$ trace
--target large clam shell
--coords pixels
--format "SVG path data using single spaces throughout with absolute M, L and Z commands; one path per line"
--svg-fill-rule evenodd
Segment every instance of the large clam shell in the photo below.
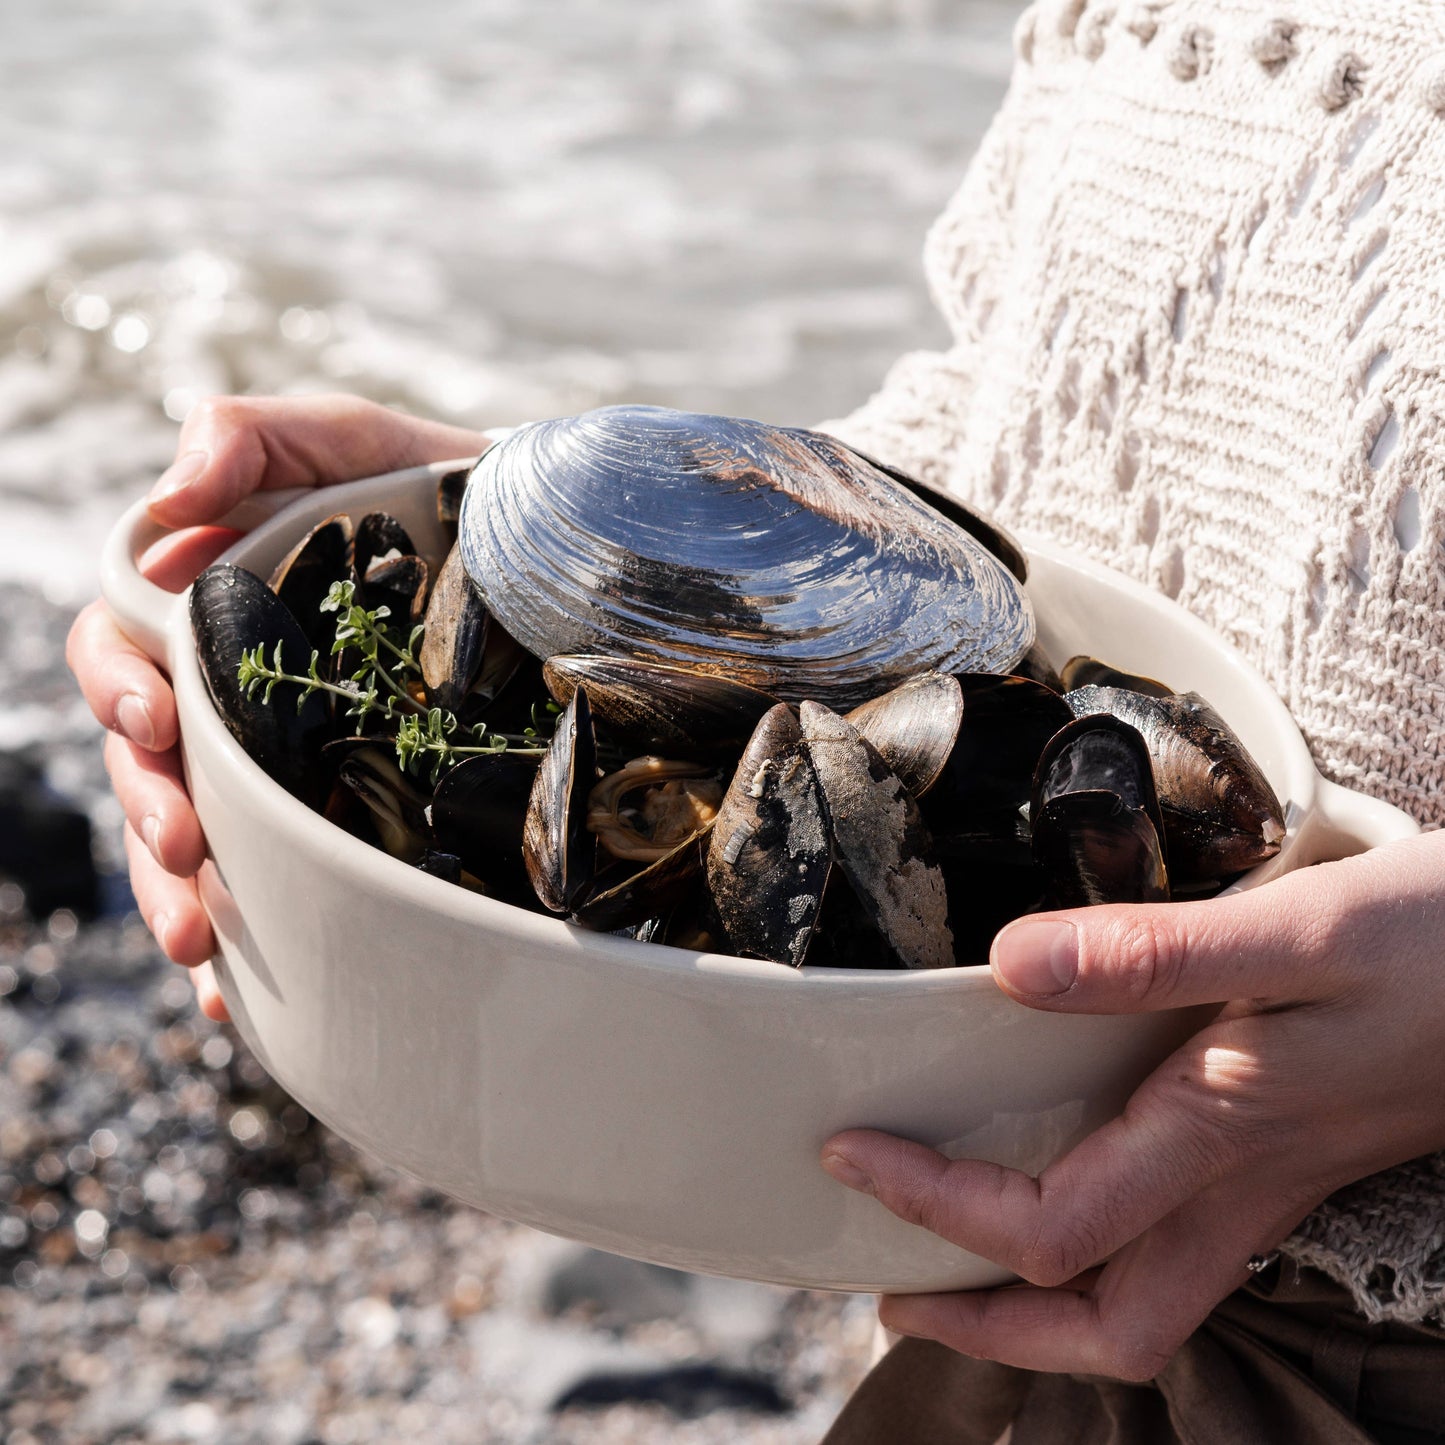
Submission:
M 849 708 L 923 670 L 1006 672 L 1034 641 L 1033 611 L 1016 578 L 976 540 L 842 444 L 820 433 L 650 407 L 619 406 L 525 426 L 483 454 L 467 487 L 458 534 L 467 571 L 506 630 L 539 657 L 581 652 L 634 656 L 720 673 L 784 698 Z

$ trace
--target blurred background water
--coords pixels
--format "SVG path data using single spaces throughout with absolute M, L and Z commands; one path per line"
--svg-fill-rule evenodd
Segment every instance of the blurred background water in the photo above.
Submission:
M 480 427 L 628 399 L 806 423 L 860 403 L 900 351 L 944 341 L 918 263 L 924 229 L 958 181 L 1007 80 L 1013 0 L 413 0 L 80 0 L 39 8 L 0 2 L 0 573 L 0 790 L 92 823 L 105 917 L 91 926 L 66 900 L 0 882 L 0 1432 L 14 1445 L 33 1439 L 367 1440 L 389 1434 L 460 1440 L 814 1439 L 862 1364 L 870 1313 L 866 1303 L 722 1289 L 558 1253 L 539 1237 L 455 1209 L 355 1157 L 269 1086 L 237 1041 L 199 1020 L 135 922 L 118 868 L 119 811 L 104 789 L 97 731 L 63 672 L 60 650 L 69 616 L 93 592 L 100 537 L 167 462 L 185 412 L 208 393 L 350 390 L 417 412 Z M 747 1369 L 751 1385 L 700 1375 L 658 1404 L 547 1414 L 590 1370 L 634 1366 Z M 63 876 L 63 827 L 50 844 L 49 876 Z M 177 1333 L 212 1342 L 175 1363 Z

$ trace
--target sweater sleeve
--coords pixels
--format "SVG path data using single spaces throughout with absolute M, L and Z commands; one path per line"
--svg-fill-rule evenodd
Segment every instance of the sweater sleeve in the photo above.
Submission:
M 1445 567 L 1445 247 L 1445 63 L 1421 43 L 1440 29 L 1434 0 L 1362 5 L 1299 0 L 1284 22 L 1247 0 L 1210 0 L 1188 7 L 1037 0 L 1020 19 L 1011 89 L 964 182 L 930 233 L 924 260 L 933 295 L 952 333 L 947 349 L 903 356 L 868 403 L 824 428 L 1022 530 L 1045 536 L 1168 594 L 1233 644 L 1284 699 L 1325 777 L 1400 805 L 1430 827 L 1445 824 Z M 1285 1250 L 1346 1284 L 1371 1319 L 1445 1318 L 1445 1154 L 1357 1181 L 1304 1220 Z

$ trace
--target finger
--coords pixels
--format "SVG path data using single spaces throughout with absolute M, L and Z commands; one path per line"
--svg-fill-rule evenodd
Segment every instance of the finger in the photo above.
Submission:
M 1012 1287 L 988 1291 L 885 1297 L 879 1308 L 880 1322 L 898 1333 L 937 1340 L 958 1352 L 1036 1371 L 1088 1373 L 1139 1382 L 1154 1379 L 1220 1300 L 1248 1280 L 1247 1259 L 1276 1245 L 1309 1208 L 1309 1203 L 1281 1206 L 1278 1202 L 1235 1193 L 1225 1198 L 1210 1193 L 1173 1214 L 1096 1273 L 1054 1288 Z
M 160 866 L 128 823 L 123 834 L 133 893 L 141 914 L 162 949 L 172 961 L 190 967 L 206 962 L 215 950 L 214 937 L 193 881 L 175 877 Z
M 193 971 L 192 978 L 201 1012 L 207 1017 L 217 1022 L 230 1022 L 230 1015 L 221 996 L 215 977 L 212 963 L 208 961 L 197 966 Z
M 71 628 L 66 645 L 66 659 L 89 706 L 100 724 L 148 750 L 171 749 L 177 738 L 177 722 L 174 698 L 169 685 L 149 656 L 126 637 L 102 603 L 97 601 L 84 608 Z
M 1134 1012 L 1237 1000 L 1281 1001 L 1329 996 L 1349 982 L 1337 944 L 1353 904 L 1360 899 L 1350 861 L 1292 872 L 1254 890 L 1203 901 L 1101 906 L 1026 917 L 1010 924 L 995 937 L 990 957 L 996 981 L 1020 1001 L 1041 1009 L 1090 1013 Z
M 112 733 L 106 740 L 105 763 L 130 827 L 142 839 L 153 858 L 167 872 L 180 877 L 192 877 L 205 859 L 204 836 L 184 784 L 178 750 L 172 749 L 162 753 L 149 752 Z
M 1184 1045 L 1140 1086 L 1121 1115 L 1098 1128 L 1036 1177 L 985 1160 L 952 1160 L 925 1146 L 872 1130 L 847 1130 L 824 1144 L 823 1166 L 839 1180 L 874 1196 L 892 1212 L 1040 1285 L 1059 1285 L 1105 1259 L 1201 1193 L 1263 1159 L 1292 1156 L 1308 1126 L 1311 1086 L 1300 1081 L 1289 1050 L 1266 1076 L 1253 1051 L 1254 1019 L 1222 1022 Z
M 195 527 L 168 534 L 150 548 L 140 560 L 139 568 L 143 575 L 165 590 L 175 592 L 183 591 L 206 566 L 244 534 L 236 530 L 217 527 Z
M 153 517 L 169 527 L 213 522 L 247 496 L 260 489 L 326 485 L 430 461 L 476 454 L 486 448 L 485 438 L 468 430 L 406 416 L 359 397 L 335 395 L 287 398 L 216 397 L 200 402 L 188 415 L 182 429 L 176 461 L 158 481 L 148 500 Z

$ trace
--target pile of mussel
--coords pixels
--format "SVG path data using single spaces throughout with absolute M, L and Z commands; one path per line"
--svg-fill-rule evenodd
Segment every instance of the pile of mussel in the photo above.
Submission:
M 644 407 L 617 407 L 522 427 L 439 485 L 438 514 L 454 541 L 445 559 L 422 559 L 393 518 L 333 516 L 311 532 L 266 582 L 232 566 L 211 567 L 194 585 L 190 608 L 202 667 L 219 713 L 246 750 L 279 784 L 406 862 L 518 906 L 544 909 L 585 927 L 793 965 L 930 968 L 982 961 L 997 927 L 1030 910 L 1206 894 L 1276 852 L 1285 833 L 1280 803 L 1236 736 L 1202 698 L 1077 657 L 1056 673 L 1036 648 L 1022 554 L 1007 534 L 950 499 L 820 433 Z M 356 718 L 339 692 L 282 683 L 271 700 L 239 664 L 248 653 L 322 659 L 318 680 L 366 673 L 324 602 L 338 580 L 350 581 L 362 607 L 384 608 L 391 652 L 416 658 L 387 707 Z M 398 762 L 387 739 L 396 713 L 409 711 L 485 746 L 439 744 L 435 763 Z M 551 708 L 551 738 L 538 733 L 539 702 Z

